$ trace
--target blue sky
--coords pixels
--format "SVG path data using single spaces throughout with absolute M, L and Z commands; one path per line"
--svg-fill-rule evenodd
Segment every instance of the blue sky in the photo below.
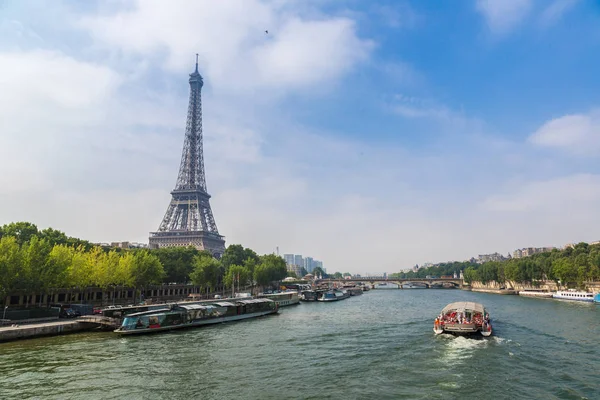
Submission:
M 147 241 L 148 232 L 156 229 L 166 209 L 179 165 L 188 95 L 187 74 L 193 71 L 194 53 L 200 53 L 200 69 L 205 81 L 203 100 L 207 183 L 217 224 L 229 243 L 240 243 L 265 254 L 279 247 L 281 252 L 299 253 L 323 260 L 327 269 L 360 273 L 393 272 L 419 263 L 466 259 L 483 253 L 512 251 L 516 248 L 598 240 L 600 181 L 598 158 L 600 151 L 600 2 L 589 0 L 339 1 L 163 1 L 56 2 L 0 0 L 0 170 L 0 223 L 24 219 L 94 241 Z

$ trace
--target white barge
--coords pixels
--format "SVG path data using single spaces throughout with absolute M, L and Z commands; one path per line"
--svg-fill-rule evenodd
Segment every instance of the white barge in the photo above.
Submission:
M 272 300 L 280 307 L 288 306 L 293 305 L 299 304 L 300 300 L 299 292 L 295 291 L 287 291 L 283 292 L 266 294 L 265 293 L 257 295 L 257 298 L 264 298 Z
M 522 290 L 524 291 L 520 291 L 517 293 L 521 296 L 529 297 L 544 298 L 551 298 L 553 297 L 553 293 L 551 292 L 539 290 Z

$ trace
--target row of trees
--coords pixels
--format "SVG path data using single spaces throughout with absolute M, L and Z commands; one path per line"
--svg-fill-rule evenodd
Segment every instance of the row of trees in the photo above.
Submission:
M 239 245 L 229 245 L 220 260 L 214 259 L 210 254 L 193 248 L 132 249 L 128 250 L 104 248 L 79 239 L 68 237 L 64 233 L 50 228 L 41 231 L 32 223 L 18 222 L 0 226 L 0 301 L 12 292 L 23 291 L 30 293 L 49 293 L 56 288 L 69 288 L 80 290 L 90 287 L 106 288 L 120 286 L 142 289 L 150 285 L 164 283 L 193 283 L 208 291 L 213 291 L 218 287 L 247 286 L 256 284 L 264 286 L 287 277 L 285 261 L 280 257 L 273 255 L 259 256 L 252 250 Z
M 397 278 L 423 278 L 429 275 L 439 276 L 444 275 L 451 275 L 455 272 L 463 271 L 465 282 L 480 282 L 485 283 L 494 281 L 502 284 L 508 280 L 520 283 L 530 283 L 534 284 L 539 281 L 548 280 L 560 281 L 564 285 L 575 285 L 583 287 L 586 282 L 600 280 L 600 245 L 590 245 L 586 243 L 581 243 L 561 250 L 555 249 L 550 252 L 540 253 L 525 258 L 515 258 L 503 261 L 496 261 L 479 264 L 468 262 L 461 262 L 443 263 L 427 268 L 422 268 L 415 272 L 392 274 Z
M 31 293 L 51 293 L 54 288 L 71 288 L 81 290 L 88 287 L 97 287 L 106 288 L 118 286 L 125 286 L 140 289 L 150 284 L 162 282 L 164 274 L 164 268 L 156 256 L 147 251 L 126 252 L 121 254 L 114 251 L 107 252 L 98 247 L 92 247 L 89 251 L 82 245 L 75 247 L 64 244 L 53 244 L 47 239 L 33 236 L 21 245 L 16 237 L 4 235 L 0 239 L 0 299 L 4 299 L 10 293 L 19 290 Z
M 544 280 L 553 280 L 566 285 L 575 285 L 581 287 L 585 286 L 585 282 L 596 281 L 600 280 L 600 245 L 589 245 L 585 243 L 580 243 L 572 247 L 561 250 L 556 249 L 550 252 L 535 254 L 529 257 L 513 259 L 501 262 L 490 262 L 482 264 L 477 268 L 473 266 L 466 268 L 464 272 L 464 277 L 467 282 L 478 281 L 485 283 L 492 281 L 502 283 L 508 280 L 521 283 L 533 283 Z

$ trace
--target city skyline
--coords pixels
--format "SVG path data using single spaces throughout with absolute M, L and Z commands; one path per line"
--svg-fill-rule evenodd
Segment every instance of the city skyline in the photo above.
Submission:
M 184 83 L 197 52 L 203 78 L 205 161 L 213 211 L 228 244 L 239 243 L 262 254 L 272 253 L 274 245 L 316 255 L 334 272 L 394 271 L 430 260 L 465 260 L 478 254 L 509 253 L 519 248 L 553 246 L 598 239 L 600 188 L 600 81 L 600 10 L 593 0 L 511 1 L 475 0 L 456 3 L 404 1 L 285 2 L 250 0 L 240 3 L 204 1 L 53 2 L 53 8 L 40 8 L 35 1 L 4 1 L 0 6 L 0 119 L 3 123 L 0 144 L 0 224 L 27 220 L 41 227 L 51 227 L 93 242 L 144 242 L 164 215 L 179 165 L 189 87 Z

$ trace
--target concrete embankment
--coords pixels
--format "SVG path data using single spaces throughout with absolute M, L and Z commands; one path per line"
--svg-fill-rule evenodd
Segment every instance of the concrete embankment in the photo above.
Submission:
M 505 290 L 497 289 L 477 288 L 471 288 L 470 290 L 474 292 L 480 292 L 497 294 L 506 295 L 517 295 L 518 293 L 517 291 L 510 289 L 503 289 Z
M 0 342 L 40 337 L 45 336 L 53 336 L 77 332 L 89 330 L 96 328 L 99 324 L 88 322 L 83 322 L 75 320 L 70 320 L 68 321 L 60 321 L 31 324 L 0 327 Z

